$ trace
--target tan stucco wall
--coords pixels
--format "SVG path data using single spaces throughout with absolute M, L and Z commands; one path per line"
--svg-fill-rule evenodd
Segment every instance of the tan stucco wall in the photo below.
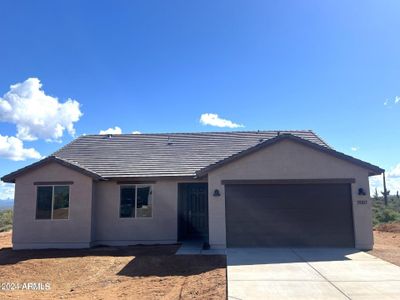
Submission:
M 164 180 L 153 183 L 153 218 L 119 218 L 120 194 L 120 185 L 115 181 L 95 183 L 96 196 L 94 213 L 95 219 L 95 236 L 94 241 L 99 244 L 118 245 L 141 243 L 151 244 L 152 243 L 175 243 L 177 240 L 177 209 L 178 187 L 178 181 L 170 180 Z
M 368 171 L 355 165 L 292 141 L 284 140 L 217 169 L 208 174 L 209 186 L 209 225 L 210 243 L 213 248 L 222 248 L 226 246 L 225 207 L 225 192 L 220 180 L 249 179 L 302 179 L 355 178 L 356 182 L 352 186 L 352 194 L 356 247 L 362 249 L 369 249 L 373 246 L 371 200 L 369 196 L 369 190 Z M 367 196 L 358 196 L 358 188 L 363 188 L 366 192 Z M 218 188 L 221 193 L 221 197 L 213 197 L 213 191 Z M 357 200 L 366 200 L 369 202 L 365 205 L 357 204 Z
M 17 177 L 15 187 L 14 217 L 13 232 L 13 246 L 16 249 L 29 248 L 47 248 L 86 247 L 90 245 L 91 235 L 92 183 L 92 179 L 73 170 L 56 163 L 51 163 L 44 166 Z M 74 181 L 70 188 L 69 213 L 69 219 L 61 220 L 35 220 L 36 208 L 36 187 L 33 182 L 54 182 L 57 181 Z
M 93 182 L 91 178 L 56 163 L 52 163 L 19 176 L 16 181 L 13 244 L 14 248 L 83 247 L 96 244 L 172 243 L 177 241 L 177 217 L 178 183 L 188 181 L 170 180 L 160 180 L 154 183 L 153 198 L 153 218 L 119 219 L 120 186 L 114 181 Z M 209 235 L 211 247 L 217 248 L 226 247 L 225 209 L 225 192 L 220 180 L 237 179 L 308 179 L 331 178 L 355 178 L 356 182 L 352 186 L 353 211 L 355 228 L 356 247 L 364 249 L 371 248 L 373 244 L 371 200 L 369 196 L 358 196 L 360 186 L 369 195 L 368 173 L 365 169 L 291 141 L 282 141 L 213 171 L 208 175 L 209 189 Z M 70 207 L 68 220 L 35 220 L 36 204 L 36 181 L 73 181 L 70 190 Z M 214 189 L 219 189 L 222 197 L 213 197 Z M 367 205 L 357 204 L 357 200 L 367 200 Z
M 120 194 L 120 185 L 115 181 L 94 181 L 89 177 L 56 163 L 51 163 L 18 177 L 16 181 L 14 212 L 13 239 L 13 248 L 18 249 L 49 248 L 82 248 L 97 244 L 112 245 L 169 243 L 177 242 L 177 220 L 178 182 L 199 182 L 195 180 L 159 180 L 153 183 L 153 218 L 119 218 Z M 56 182 L 74 181 L 70 188 L 69 220 L 36 220 L 36 186 L 33 182 Z

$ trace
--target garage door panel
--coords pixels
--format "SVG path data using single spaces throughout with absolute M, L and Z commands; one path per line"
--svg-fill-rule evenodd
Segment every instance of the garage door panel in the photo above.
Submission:
M 331 246 L 354 247 L 353 221 L 350 188 L 349 184 L 302 184 L 300 185 L 226 185 L 226 207 L 227 243 L 229 247 L 250 246 Z

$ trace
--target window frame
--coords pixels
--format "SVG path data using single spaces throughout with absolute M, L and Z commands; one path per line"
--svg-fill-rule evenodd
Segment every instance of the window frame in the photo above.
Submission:
M 140 183 L 136 184 L 120 184 L 119 187 L 119 197 L 118 214 L 118 218 L 124 220 L 151 219 L 153 219 L 154 215 L 154 184 L 149 184 L 145 183 L 141 184 Z M 149 217 L 138 217 L 137 212 L 137 193 L 138 187 L 150 187 L 151 191 L 151 198 L 152 196 L 151 203 L 151 216 Z M 124 188 L 128 188 L 130 187 L 135 188 L 135 192 L 134 211 L 134 216 L 132 217 L 121 217 L 121 190 Z
M 70 199 L 71 199 L 70 195 L 71 187 L 70 189 L 70 184 L 61 183 L 59 184 L 35 184 L 36 189 L 35 212 L 35 221 L 66 221 L 70 219 Z M 42 219 L 37 218 L 37 212 L 38 208 L 37 205 L 38 189 L 41 187 L 52 187 L 51 211 L 51 217 L 47 219 L 44 218 Z M 53 216 L 54 211 L 55 193 L 55 187 L 58 186 L 68 187 L 68 213 L 67 218 L 60 218 L 54 219 Z

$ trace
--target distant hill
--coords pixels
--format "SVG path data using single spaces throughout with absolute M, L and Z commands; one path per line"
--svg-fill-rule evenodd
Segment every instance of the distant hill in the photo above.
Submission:
M 6 209 L 13 208 L 14 201 L 10 199 L 6 199 L 8 200 L 0 200 L 0 209 Z

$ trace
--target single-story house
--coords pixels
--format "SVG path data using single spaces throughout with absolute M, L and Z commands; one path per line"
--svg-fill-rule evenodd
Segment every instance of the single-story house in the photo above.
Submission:
M 3 177 L 4 182 L 15 183 L 13 249 L 54 248 L 82 248 L 97 245 L 120 245 L 173 243 L 190 239 L 201 239 L 213 248 L 238 247 L 353 247 L 369 250 L 373 245 L 371 200 L 369 194 L 369 176 L 381 174 L 384 170 L 376 166 L 334 150 L 311 130 L 298 131 L 211 132 L 197 133 L 147 134 L 93 135 L 81 136 L 48 157 Z

